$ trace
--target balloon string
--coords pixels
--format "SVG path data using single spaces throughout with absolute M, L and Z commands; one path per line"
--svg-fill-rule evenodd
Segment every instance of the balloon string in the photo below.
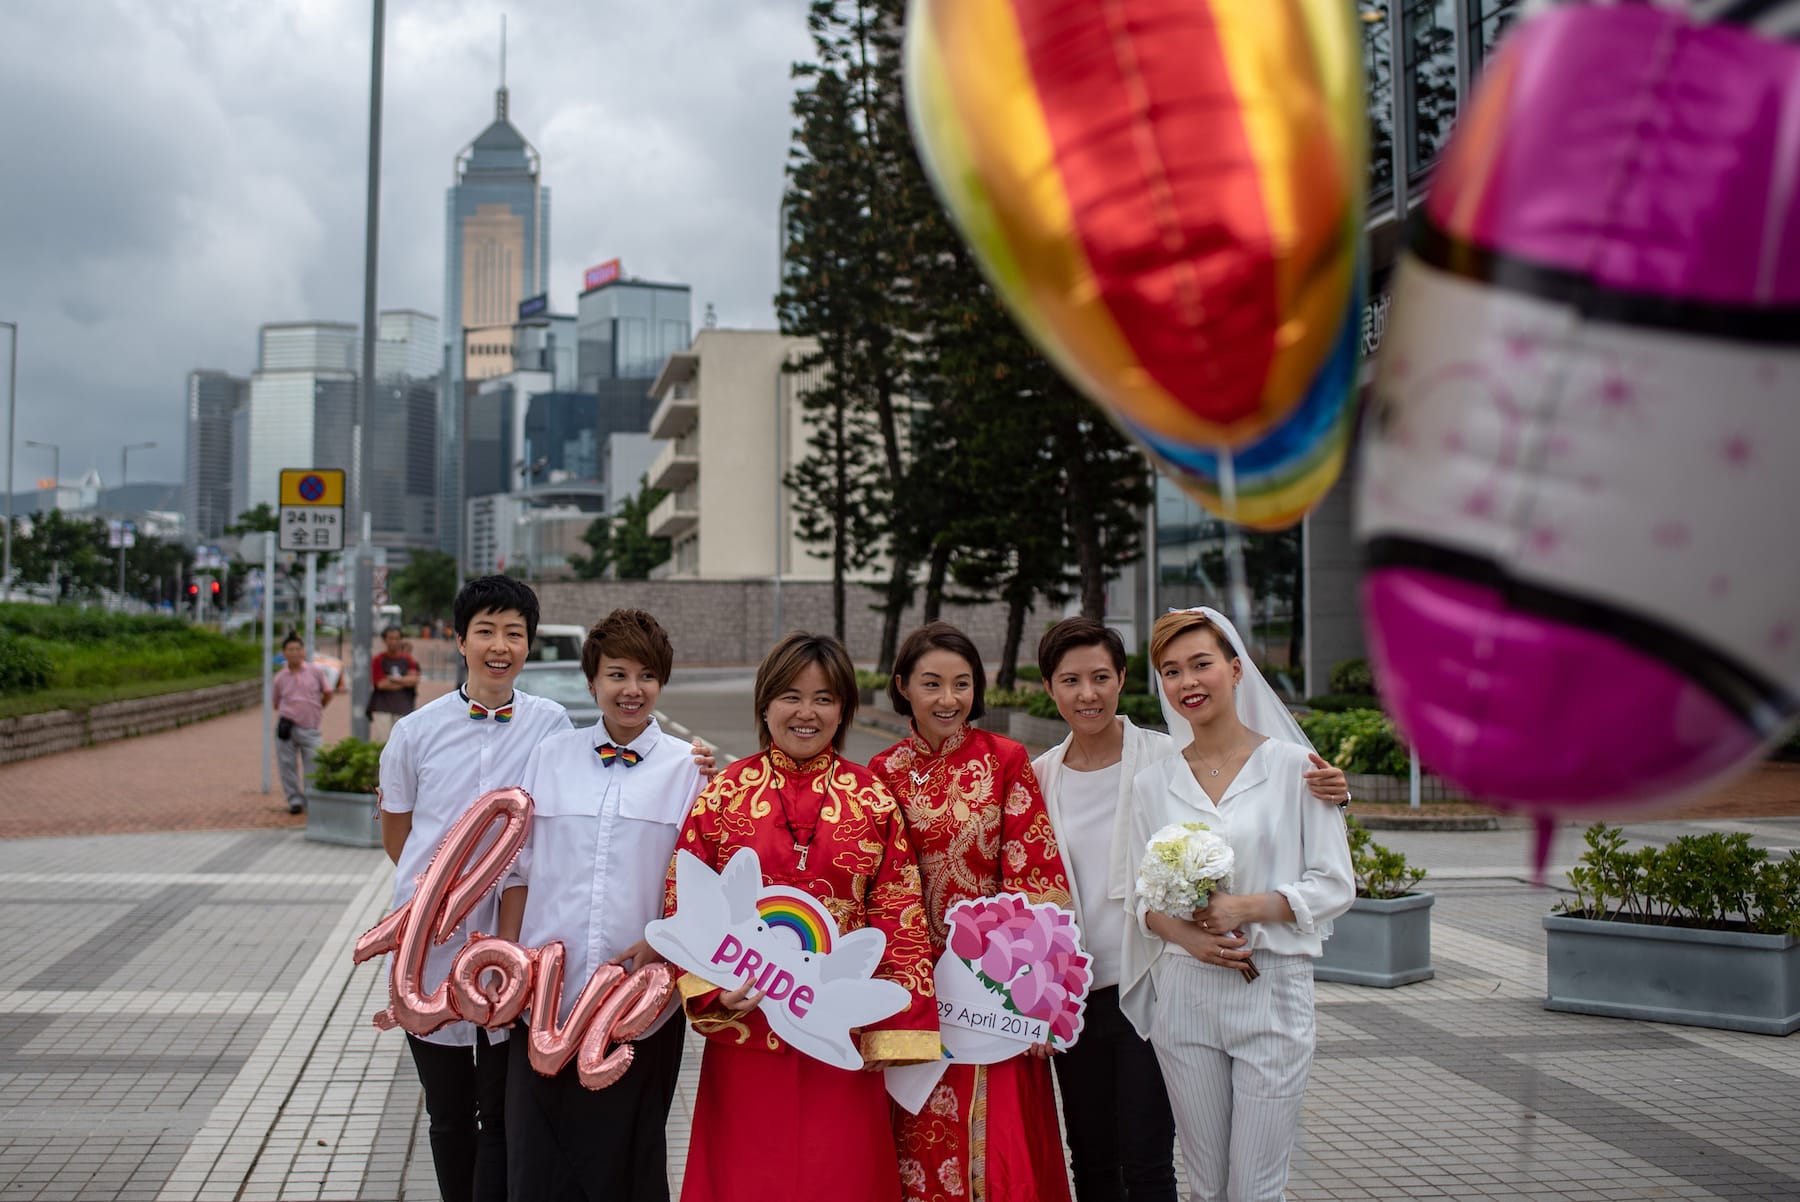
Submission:
M 1242 531 L 1236 522 L 1237 498 L 1233 455 L 1229 448 L 1220 448 L 1218 453 L 1219 487 L 1222 508 L 1228 516 L 1225 521 L 1225 558 L 1227 577 L 1228 610 L 1247 649 L 1252 635 L 1251 602 L 1246 572 Z
M 1555 829 L 1554 821 L 1548 815 L 1540 814 L 1534 819 L 1534 842 L 1532 868 L 1532 885 L 1542 888 L 1546 883 L 1545 875 Z

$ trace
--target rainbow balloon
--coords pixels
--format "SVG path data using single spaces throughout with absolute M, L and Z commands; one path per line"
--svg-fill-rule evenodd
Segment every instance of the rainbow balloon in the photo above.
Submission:
M 1654 5 L 1556 8 L 1519 25 L 1498 49 L 1438 166 L 1421 225 L 1400 270 L 1362 451 L 1357 524 L 1370 568 L 1362 586 L 1365 622 L 1385 702 L 1427 766 L 1484 799 L 1551 818 L 1566 812 L 1625 814 L 1703 792 L 1756 761 L 1800 714 L 1800 558 L 1791 551 L 1800 448 L 1800 46 Z
M 801 951 L 808 953 L 830 954 L 836 924 L 813 897 L 800 891 L 775 886 L 758 897 L 757 908 L 762 922 L 772 930 L 786 931 L 794 936 Z
M 1023 328 L 1069 378 L 1198 495 L 1216 492 L 1217 481 L 1188 459 L 1258 447 L 1259 465 L 1239 487 L 1240 502 L 1261 493 L 1260 521 L 1295 518 L 1335 477 L 1345 439 L 1336 420 L 1354 385 L 1355 339 L 1345 372 L 1343 331 L 1359 323 L 1361 291 L 1357 260 L 1366 180 L 1366 129 L 1358 41 L 1350 5 L 1335 0 L 915 0 L 909 8 L 906 72 L 909 110 L 927 171 L 984 271 Z

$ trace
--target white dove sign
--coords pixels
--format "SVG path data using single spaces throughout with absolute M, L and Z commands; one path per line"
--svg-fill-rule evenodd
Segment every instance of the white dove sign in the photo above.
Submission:
M 886 935 L 868 927 L 841 934 L 826 908 L 808 893 L 788 887 L 764 885 L 756 851 L 743 847 L 716 873 L 690 851 L 677 851 L 675 865 L 677 906 L 669 917 L 648 923 L 644 937 L 659 953 L 701 979 L 728 991 L 748 982 L 765 995 L 759 1008 L 774 1033 L 799 1051 L 838 1068 L 856 1070 L 864 1063 L 852 1031 L 904 1010 L 910 1000 L 906 989 L 895 982 L 871 979 L 885 949 Z

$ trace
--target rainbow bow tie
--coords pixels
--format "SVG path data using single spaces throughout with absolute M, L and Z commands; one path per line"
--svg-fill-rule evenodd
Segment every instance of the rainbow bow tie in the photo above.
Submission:
M 503 724 L 510 722 L 513 715 L 513 703 L 509 702 L 503 706 L 490 710 L 477 703 L 470 701 L 469 719 L 480 721 L 491 716 L 495 722 Z
M 596 751 L 602 764 L 610 766 L 616 759 L 628 767 L 635 766 L 642 758 L 640 753 L 628 747 L 622 748 L 608 742 L 597 746 Z

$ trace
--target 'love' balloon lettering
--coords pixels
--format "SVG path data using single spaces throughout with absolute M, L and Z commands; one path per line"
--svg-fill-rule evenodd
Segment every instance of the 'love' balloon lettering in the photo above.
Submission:
M 429 947 L 446 943 L 480 899 L 497 886 L 524 845 L 531 826 L 533 800 L 516 786 L 486 793 L 451 826 L 410 900 L 358 939 L 353 957 L 356 964 L 391 951 L 390 1006 L 373 1017 L 378 1029 L 398 1027 L 421 1037 L 461 1019 L 488 1028 L 504 1027 L 520 1017 L 534 997 L 527 1051 L 535 1071 L 554 1076 L 574 1057 L 580 1082 L 589 1089 L 603 1089 L 623 1076 L 634 1056 L 630 1042 L 648 1032 L 671 994 L 674 976 L 666 965 L 647 965 L 630 972 L 615 964 L 601 965 L 583 988 L 565 1020 L 558 1017 L 567 950 L 559 940 L 534 949 L 478 932 L 459 950 L 443 983 L 427 993 L 422 982 Z

